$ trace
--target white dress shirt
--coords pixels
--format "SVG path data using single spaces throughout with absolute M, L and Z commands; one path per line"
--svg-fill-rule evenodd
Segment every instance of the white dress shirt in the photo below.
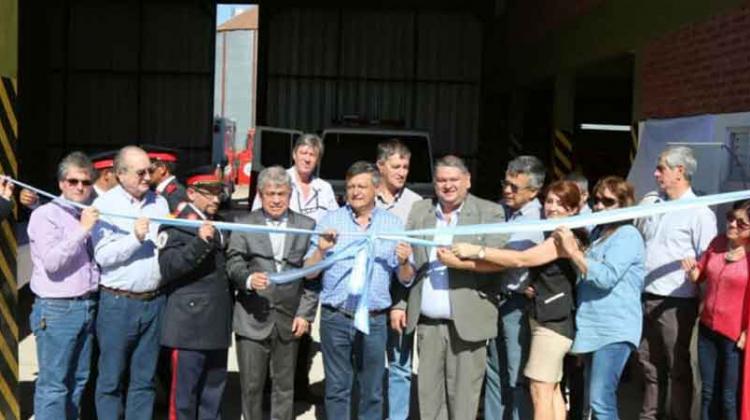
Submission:
M 677 211 L 638 220 L 637 225 L 644 237 L 646 248 L 645 264 L 646 274 L 644 291 L 653 295 L 686 298 L 697 297 L 698 287 L 688 279 L 681 265 L 683 259 L 689 257 L 698 258 L 717 234 L 716 216 L 707 206 L 693 209 Z M 679 199 L 688 199 L 696 197 L 692 189 L 688 189 Z M 648 195 L 646 199 L 650 202 L 667 200 L 664 196 L 654 199 L 653 195 Z
M 451 319 L 451 312 L 449 286 L 449 273 L 447 267 L 438 260 L 437 253 L 437 247 L 430 247 L 428 277 L 422 284 L 421 314 L 434 319 Z M 439 203 L 436 206 L 436 228 L 449 227 L 456 227 L 463 205 L 451 213 L 450 220 L 447 221 Z M 453 235 L 447 234 L 433 236 L 433 241 L 443 246 L 451 246 L 453 239 Z
M 313 176 L 310 182 L 310 194 L 306 199 L 302 192 L 295 168 L 293 167 L 287 169 L 287 173 L 291 176 L 292 184 L 292 190 L 290 200 L 289 209 L 312 218 L 318 223 L 328 211 L 339 209 L 339 206 L 331 184 L 317 177 Z M 261 208 L 262 206 L 259 195 L 257 193 L 252 206 L 253 211 Z

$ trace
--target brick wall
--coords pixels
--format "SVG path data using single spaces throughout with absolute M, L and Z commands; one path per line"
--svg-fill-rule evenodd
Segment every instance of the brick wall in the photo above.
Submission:
M 642 63 L 640 70 L 641 88 L 640 118 L 659 118 L 708 113 L 721 113 L 750 111 L 750 0 L 744 6 L 727 13 L 721 14 L 703 21 L 687 25 L 678 30 L 647 43 L 642 50 Z

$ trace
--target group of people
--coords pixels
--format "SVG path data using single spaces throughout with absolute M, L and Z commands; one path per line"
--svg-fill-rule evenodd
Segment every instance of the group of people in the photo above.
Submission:
M 301 229 L 298 233 L 217 230 L 222 182 L 214 168 L 204 167 L 188 172 L 184 187 L 174 185 L 169 154 L 125 146 L 105 165 L 75 151 L 60 162 L 57 174 L 61 197 L 33 210 L 28 228 L 33 264 L 31 287 L 36 297 L 31 317 L 39 364 L 34 403 L 36 419 L 78 418 L 82 393 L 91 371 L 92 349 L 98 347 L 95 401 L 99 419 L 153 418 L 154 383 L 160 351 L 168 351 L 170 383 L 169 418 L 219 418 L 232 331 L 235 336 L 244 419 L 262 418 L 264 389 L 270 378 L 271 419 L 293 419 L 295 372 L 309 363 L 305 342 L 318 312 L 325 381 L 325 407 L 327 418 L 409 419 L 414 343 L 418 352 L 417 409 L 421 419 L 476 419 L 482 395 L 485 419 L 565 419 L 567 415 L 600 420 L 618 419 L 617 389 L 630 355 L 635 352 L 646 382 L 641 419 L 689 419 L 693 392 L 690 344 L 700 305 L 698 336 L 702 419 L 749 419 L 750 374 L 742 375 L 747 323 L 750 318 L 747 247 L 750 242 L 750 204 L 738 203 L 727 215 L 726 232 L 718 234 L 715 214 L 704 206 L 636 220 L 548 232 L 454 235 L 451 227 L 562 218 L 593 211 L 601 212 L 635 205 L 634 186 L 614 175 L 598 180 L 590 195 L 586 179 L 577 175 L 545 185 L 545 166 L 534 156 L 520 156 L 509 162 L 502 185 L 501 205 L 470 194 L 471 174 L 461 158 L 449 155 L 436 160 L 433 173 L 435 198 L 424 199 L 405 186 L 411 157 L 407 145 L 395 139 L 378 144 L 376 163 L 357 161 L 347 169 L 344 202 L 340 207 L 330 184 L 314 175 L 324 147 L 318 136 L 306 134 L 296 140 L 292 168 L 268 167 L 260 173 L 252 211 L 234 220 L 245 225 Z M 644 203 L 695 198 L 691 183 L 697 164 L 689 147 L 670 147 L 661 153 L 654 174 L 659 190 L 643 198 Z M 311 266 L 349 248 L 358 238 L 352 232 L 371 234 L 437 228 L 437 234 L 424 238 L 439 246 L 414 246 L 395 240 L 378 240 L 352 258 L 339 258 L 320 272 L 287 282 L 273 282 L 273 274 Z M 369 335 L 355 328 L 355 312 L 365 295 L 368 301 Z M 170 216 L 199 221 L 198 226 L 154 222 Z M 0 189 L 0 211 L 12 194 L 12 186 L 4 182 Z M 108 190 L 92 188 L 108 175 Z M 370 272 L 362 273 L 368 258 L 372 261 Z

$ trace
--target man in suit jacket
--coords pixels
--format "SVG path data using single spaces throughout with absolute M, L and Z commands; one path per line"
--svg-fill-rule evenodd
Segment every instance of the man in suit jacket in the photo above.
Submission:
M 316 313 L 318 297 L 314 282 L 302 279 L 287 284 L 274 284 L 269 282 L 267 274 L 302 267 L 310 242 L 310 235 L 235 233 L 230 241 L 227 270 L 238 291 L 233 320 L 239 366 L 243 416 L 247 419 L 262 419 L 262 400 L 268 365 L 273 383 L 271 401 L 271 419 L 293 419 L 294 376 L 299 338 L 308 331 Z M 259 192 L 262 208 L 238 219 L 238 223 L 307 229 L 314 229 L 315 223 L 313 219 L 289 210 L 289 204 L 292 188 L 290 175 L 279 165 L 265 169 L 259 176 Z
M 416 247 L 414 253 L 414 260 L 419 273 L 408 294 L 402 297 L 394 310 L 406 310 L 407 323 L 405 332 L 410 333 L 419 325 L 417 333 L 420 362 L 418 376 L 420 415 L 422 419 L 467 419 L 476 417 L 485 369 L 487 340 L 497 336 L 499 282 L 491 275 L 448 269 L 437 259 L 438 252 L 451 252 L 447 249 Z M 434 181 L 437 201 L 426 199 L 414 204 L 408 218 L 406 229 L 440 228 L 489 223 L 497 223 L 505 221 L 503 209 L 498 205 L 468 194 L 471 183 L 469 172 L 462 160 L 454 156 L 445 156 L 435 163 Z M 488 247 L 502 247 L 506 239 L 505 235 L 486 235 L 454 236 L 448 234 L 427 238 L 448 246 L 454 241 L 468 241 Z
M 226 234 L 216 230 L 209 221 L 215 220 L 223 185 L 211 166 L 204 166 L 188 173 L 186 193 L 189 201 L 177 217 L 186 219 L 206 221 L 200 228 L 163 226 L 156 243 L 160 247 L 159 263 L 167 299 L 162 321 L 161 343 L 168 351 L 172 374 L 171 378 L 170 419 L 218 419 L 227 375 L 227 353 L 231 342 L 232 296 L 225 266 Z

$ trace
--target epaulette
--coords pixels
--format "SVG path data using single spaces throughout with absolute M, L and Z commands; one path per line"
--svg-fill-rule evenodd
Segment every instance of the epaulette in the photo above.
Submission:
M 164 190 L 166 194 L 170 194 L 174 193 L 177 189 L 177 187 L 176 183 L 169 183 Z

